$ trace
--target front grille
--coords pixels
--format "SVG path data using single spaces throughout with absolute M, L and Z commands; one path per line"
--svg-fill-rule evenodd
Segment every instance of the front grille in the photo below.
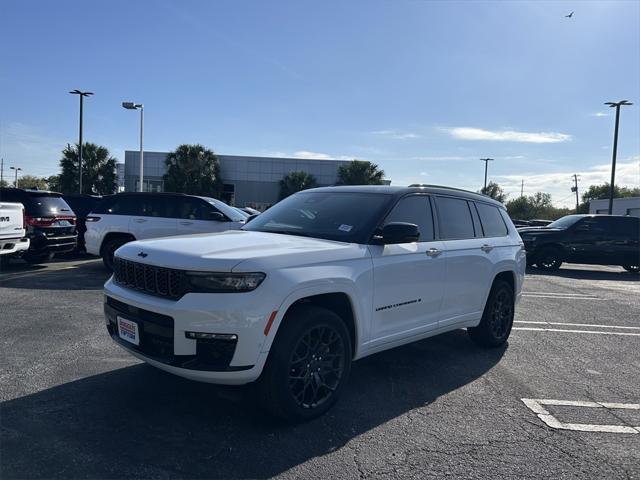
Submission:
M 181 298 L 187 291 L 187 281 L 185 272 L 178 270 L 144 264 L 114 257 L 114 279 L 117 284 L 143 292 L 152 295 L 166 298 L 177 299 Z

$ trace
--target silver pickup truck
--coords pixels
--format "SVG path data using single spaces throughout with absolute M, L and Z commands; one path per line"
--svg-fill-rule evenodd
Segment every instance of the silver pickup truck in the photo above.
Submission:
M 19 256 L 29 248 L 30 242 L 26 235 L 24 215 L 24 208 L 21 203 L 7 202 L 0 202 L 0 259 L 5 259 L 9 256 Z

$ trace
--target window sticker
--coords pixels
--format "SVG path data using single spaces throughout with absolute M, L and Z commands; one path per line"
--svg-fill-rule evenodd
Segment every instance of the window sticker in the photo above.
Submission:
M 351 225 L 341 224 L 338 229 L 338 230 L 346 232 L 350 232 L 352 230 L 353 226 Z

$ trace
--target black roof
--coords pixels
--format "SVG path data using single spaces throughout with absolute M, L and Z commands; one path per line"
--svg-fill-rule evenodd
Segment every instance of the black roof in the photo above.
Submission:
M 404 187 L 400 186 L 378 185 L 362 185 L 360 186 L 337 186 L 323 187 L 302 191 L 306 192 L 312 191 L 317 192 L 348 192 L 371 193 L 393 195 L 399 197 L 412 193 L 426 193 L 453 196 L 470 200 L 480 201 L 496 205 L 504 208 L 504 205 L 488 196 L 465 190 L 450 187 L 434 185 L 425 185 Z

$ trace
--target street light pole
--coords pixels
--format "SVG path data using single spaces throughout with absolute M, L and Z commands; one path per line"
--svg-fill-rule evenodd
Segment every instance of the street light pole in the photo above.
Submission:
M 489 158 L 483 158 L 479 160 L 486 162 L 485 163 L 485 167 L 484 184 L 483 192 L 487 193 L 486 192 L 487 183 L 488 163 L 489 161 L 493 161 L 495 159 Z
M 14 188 L 18 188 L 18 172 L 22 170 L 20 167 L 14 167 L 12 166 L 9 168 L 15 171 L 15 173 Z
M 616 107 L 616 113 L 614 135 L 614 140 L 612 158 L 612 168 L 611 173 L 610 192 L 609 199 L 608 214 L 611 215 L 613 210 L 613 206 L 615 173 L 617 153 L 618 134 L 619 126 L 620 107 L 624 105 L 632 105 L 632 103 L 625 100 L 617 102 L 606 102 L 605 105 L 609 105 L 610 108 Z
M 94 94 L 91 92 L 83 92 L 77 89 L 69 92 L 71 94 L 79 95 L 80 101 L 80 109 L 79 132 L 79 151 L 78 164 L 79 170 L 79 193 L 82 194 L 82 170 L 83 148 L 83 98 L 86 96 L 90 96 Z
M 144 120 L 144 104 L 136 104 L 132 102 L 122 102 L 123 108 L 133 110 L 140 109 L 140 168 L 139 189 L 140 193 L 144 191 L 143 185 L 143 173 L 144 159 L 143 142 Z

